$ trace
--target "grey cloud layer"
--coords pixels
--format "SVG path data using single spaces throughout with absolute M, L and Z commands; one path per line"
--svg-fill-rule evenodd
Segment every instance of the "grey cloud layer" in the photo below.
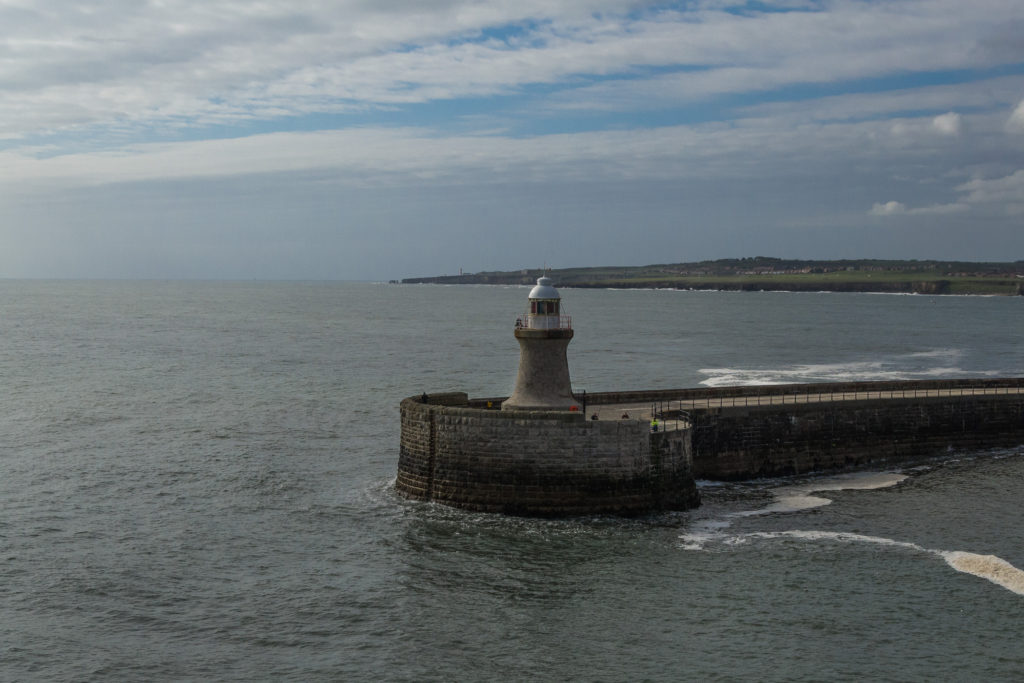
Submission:
M 605 0 L 485 2 L 473 0 L 265 0 L 260 3 L 188 0 L 6 1 L 0 10 L 0 238 L 23 223 L 23 238 L 51 218 L 51 196 L 67 197 L 66 220 L 52 229 L 62 239 L 81 216 L 96 215 L 96 251 L 103 254 L 104 224 L 119 223 L 123 235 L 167 212 L 145 205 L 186 207 L 179 189 L 216 186 L 242 207 L 237 232 L 297 205 L 314 232 L 327 235 L 349 208 L 332 202 L 364 203 L 359 217 L 402 237 L 373 248 L 384 254 L 398 241 L 409 246 L 411 260 L 432 249 L 444 256 L 439 240 L 416 241 L 424 223 L 455 234 L 487 211 L 507 229 L 490 236 L 501 259 L 514 251 L 516 230 L 564 216 L 566 249 L 581 249 L 571 216 L 587 215 L 586 230 L 603 230 L 622 250 L 671 241 L 679 224 L 709 226 L 686 237 L 686 245 L 704 244 L 704 256 L 741 255 L 729 250 L 764 231 L 812 225 L 874 230 L 887 238 L 902 227 L 942 226 L 951 245 L 957 239 L 957 220 L 993 226 L 986 258 L 1016 249 L 1024 195 L 1024 32 L 1020 0 L 782 0 L 760 4 L 794 11 L 760 12 L 723 0 L 670 3 Z M 185 221 L 198 233 L 232 224 L 228 200 L 214 192 Z M 787 249 L 782 240 L 765 237 L 764 244 L 795 253 L 808 241 L 806 232 Z M 909 250 L 944 242 L 907 231 Z M 622 239 L 610 221 L 617 214 L 639 233 Z M 529 213 L 531 192 L 543 197 L 553 211 Z M 385 126 L 375 114 L 403 111 L 402 124 Z M 749 227 L 742 242 L 728 241 L 729 225 Z M 84 213 L 70 203 L 103 196 Z M 622 213 L 601 203 L 617 191 Z M 658 238 L 647 240 L 646 224 L 662 225 Z M 12 247 L 0 265 L 24 261 Z M 300 117 L 333 113 L 312 126 Z M 47 252 L 43 238 L 34 237 L 37 255 Z M 420 208 L 437 197 L 438 214 Z M 430 120 L 416 116 L 438 102 Z M 210 124 L 222 126 L 216 139 L 208 138 Z M 352 241 L 352 264 L 364 261 Z M 576 196 L 570 211 L 559 202 Z
M 877 3 L 842 0 L 821 4 L 822 11 L 736 15 L 707 7 L 687 12 L 652 9 L 636 12 L 637 3 L 621 1 L 484 3 L 453 0 L 449 2 L 338 3 L 334 2 L 80 2 L 48 3 L 45 11 L 28 4 L 0 7 L 0 25 L 5 26 L 0 63 L 0 134 L 17 137 L 65 127 L 175 121 L 187 124 L 345 110 L 358 105 L 384 105 L 508 93 L 529 84 L 559 84 L 561 91 L 552 106 L 642 109 L 723 94 L 765 91 L 788 85 L 878 77 L 893 72 L 978 68 L 1024 60 L 1024 46 L 1009 37 L 1021 22 L 1019 4 L 997 0 L 967 3 L 945 0 Z M 482 30 L 518 27 L 507 40 L 481 39 Z M 633 70 L 647 67 L 688 69 L 639 79 Z M 579 87 L 577 76 L 623 77 L 612 82 Z

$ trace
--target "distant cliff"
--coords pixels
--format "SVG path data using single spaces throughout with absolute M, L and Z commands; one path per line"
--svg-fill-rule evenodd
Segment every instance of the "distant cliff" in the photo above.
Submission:
M 687 263 L 624 267 L 596 267 L 540 270 L 498 271 L 402 279 L 401 284 L 471 284 L 532 285 L 540 275 L 547 273 L 561 287 L 594 288 L 648 288 L 735 291 L 811 291 L 949 294 L 1024 295 L 1024 260 L 1010 263 L 976 262 L 871 260 L 806 261 L 759 257 Z

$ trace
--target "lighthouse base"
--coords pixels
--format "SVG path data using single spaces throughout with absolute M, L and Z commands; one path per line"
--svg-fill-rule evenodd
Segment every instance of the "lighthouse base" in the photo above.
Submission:
M 514 391 L 502 404 L 502 410 L 576 410 L 580 405 L 573 399 L 567 357 L 567 347 L 573 336 L 573 329 L 547 329 L 517 328 L 514 334 L 520 345 L 520 361 Z

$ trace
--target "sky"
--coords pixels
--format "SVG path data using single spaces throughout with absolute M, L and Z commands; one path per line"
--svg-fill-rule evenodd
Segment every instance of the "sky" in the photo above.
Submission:
M 1019 0 L 806 0 L 655 2 L 619 0 L 248 0 L 0 0 L 0 278 L 386 279 L 525 268 L 669 263 L 760 255 L 793 258 L 900 258 L 1010 261 L 1024 259 L 1024 4 Z

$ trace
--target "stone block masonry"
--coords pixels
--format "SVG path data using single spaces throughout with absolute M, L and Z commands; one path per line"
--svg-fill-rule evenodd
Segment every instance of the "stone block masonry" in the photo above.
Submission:
M 695 479 L 736 480 L 894 464 L 947 451 L 1024 446 L 1024 379 L 841 383 L 597 393 L 587 395 L 588 406 L 639 406 L 681 428 L 651 433 L 646 419 L 588 420 L 580 411 L 500 410 L 502 398 L 470 400 L 465 393 L 436 394 L 402 400 L 400 453 L 396 487 L 404 496 L 480 511 L 539 516 L 642 513 L 661 510 L 683 510 L 700 505 Z
M 590 514 L 637 514 L 654 510 L 679 510 L 698 506 L 699 499 L 690 468 L 689 437 L 685 431 L 650 433 L 647 423 L 636 420 L 587 421 L 581 413 L 564 411 L 492 410 L 470 407 L 466 394 L 433 394 L 426 403 L 415 397 L 401 403 L 401 437 L 397 489 L 409 498 L 434 501 L 471 510 L 535 516 L 564 516 Z
M 899 462 L 954 450 L 973 450 L 1024 445 L 1024 393 L 999 395 L 899 398 L 745 407 L 699 409 L 691 412 L 692 427 L 693 473 L 698 479 L 733 480 L 830 471 Z

